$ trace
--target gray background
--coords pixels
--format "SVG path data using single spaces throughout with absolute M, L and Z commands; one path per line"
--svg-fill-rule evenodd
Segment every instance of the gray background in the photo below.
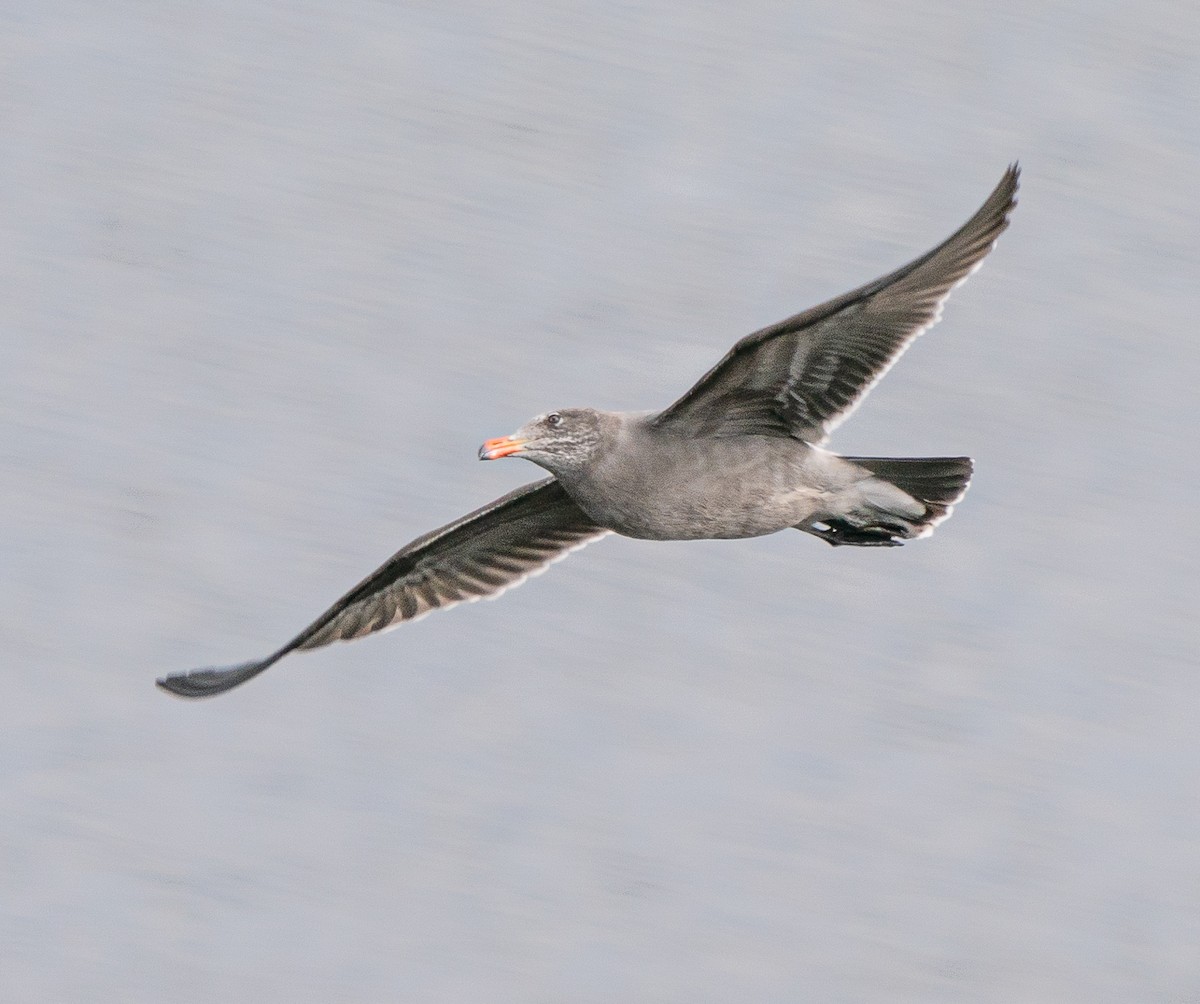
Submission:
M 0 709 L 0 959 L 5 1000 L 274 1001 L 1179 1001 L 1200 999 L 1200 678 L 1196 664 L 1197 182 L 1200 13 L 1183 2 L 951 4 L 344 4 L 7 4 L 0 18 L 0 597 L 5 692 Z M 1015 157 L 1025 166 L 1020 208 L 993 256 L 831 444 L 849 454 L 973 453 L 980 471 L 967 501 L 934 538 L 894 551 L 832 549 L 797 533 L 749 541 L 662 545 L 609 538 L 494 603 L 463 607 L 385 636 L 290 659 L 244 689 L 205 704 L 170 700 L 151 685 L 158 673 L 264 655 L 408 539 L 539 475 L 529 464 L 475 462 L 477 444 L 557 405 L 665 406 L 743 334 L 902 264 L 962 223 Z

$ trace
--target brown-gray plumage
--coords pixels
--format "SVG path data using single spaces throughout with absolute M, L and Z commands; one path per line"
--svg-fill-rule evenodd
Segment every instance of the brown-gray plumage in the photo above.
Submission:
M 969 458 L 844 458 L 820 448 L 834 427 L 845 419 L 914 339 L 939 319 L 942 303 L 988 254 L 1014 207 L 1020 169 L 1013 164 L 977 213 L 945 242 L 891 274 L 744 338 L 679 400 L 660 413 L 617 413 L 585 408 L 560 410 L 536 417 L 515 433 L 483 444 L 480 459 L 523 456 L 554 476 L 525 486 L 470 514 L 411 542 L 278 651 L 260 661 L 167 676 L 158 685 L 183 697 L 219 694 L 262 672 L 288 653 L 380 631 L 455 603 L 498 595 L 573 550 L 610 532 L 647 539 L 742 538 L 794 527 L 835 545 L 892 546 L 930 533 L 965 493 L 973 467 Z
M 346 594 L 301 633 L 267 658 L 230 667 L 201 669 L 160 679 L 158 685 L 182 697 L 201 697 L 221 693 L 258 675 L 289 652 L 320 647 L 336 640 L 348 640 L 419 618 L 433 610 L 500 594 L 579 547 L 610 532 L 591 523 L 552 477 L 524 486 L 447 525 L 412 541 Z

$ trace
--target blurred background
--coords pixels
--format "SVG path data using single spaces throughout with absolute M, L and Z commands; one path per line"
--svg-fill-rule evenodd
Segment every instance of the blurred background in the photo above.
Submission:
M 1180 1001 L 1200 998 L 1200 675 L 1197 670 L 1197 184 L 1200 173 L 1200 12 L 1185 3 L 513 3 L 10 3 L 0 15 L 0 245 L 0 637 L 6 694 L 0 707 L 0 961 L 6 1000 L 241 1001 Z M 973 454 L 979 471 L 967 500 L 933 538 L 894 551 L 832 549 L 796 532 L 751 541 L 662 544 L 607 538 L 497 602 L 462 607 L 387 635 L 291 658 L 240 691 L 192 704 L 156 692 L 155 675 L 265 655 L 406 541 L 541 474 L 527 463 L 478 464 L 476 446 L 551 407 L 655 408 L 673 401 L 741 335 L 895 268 L 951 233 L 1018 157 L 1025 168 L 1019 208 L 994 253 L 830 445 L 851 455 Z

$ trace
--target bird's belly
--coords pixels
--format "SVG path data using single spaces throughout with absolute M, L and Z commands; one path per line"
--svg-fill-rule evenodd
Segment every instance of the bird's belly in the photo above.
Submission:
M 790 487 L 781 490 L 770 486 L 751 487 L 736 480 L 714 482 L 710 477 L 701 483 L 674 482 L 668 490 L 642 484 L 639 490 L 608 495 L 591 515 L 599 523 L 620 534 L 635 538 L 661 540 L 734 539 L 766 535 L 807 521 L 824 508 L 821 501 L 824 493 L 813 487 Z M 576 500 L 588 511 L 588 500 Z
M 732 512 L 700 504 L 692 505 L 675 500 L 661 508 L 648 506 L 611 523 L 610 528 L 629 537 L 660 540 L 737 539 L 771 534 L 805 521 L 812 508 L 774 505 L 748 506 Z
M 567 492 L 597 524 L 629 537 L 663 540 L 732 539 L 764 535 L 819 518 L 841 486 L 840 459 L 793 440 L 779 438 L 745 437 L 693 441 L 651 440 L 584 473 L 560 478 Z

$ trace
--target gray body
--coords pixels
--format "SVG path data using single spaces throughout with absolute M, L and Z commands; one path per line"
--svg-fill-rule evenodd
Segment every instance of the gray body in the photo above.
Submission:
M 759 536 L 836 519 L 875 526 L 882 520 L 917 521 L 925 512 L 925 506 L 888 482 L 844 458 L 790 437 L 744 436 L 700 440 L 653 426 L 650 415 L 590 412 L 603 430 L 605 442 L 598 461 L 580 468 L 546 464 L 580 508 L 599 525 L 628 537 L 656 540 L 731 539 Z M 559 413 L 573 416 L 582 410 Z
M 571 551 L 610 532 L 652 540 L 754 537 L 793 527 L 836 545 L 892 547 L 929 534 L 966 492 L 973 466 L 967 457 L 905 458 L 840 457 L 821 448 L 831 431 L 846 418 L 913 340 L 936 321 L 948 293 L 978 266 L 1005 227 L 1015 202 L 1018 171 L 1014 164 L 979 210 L 947 240 L 893 273 L 743 338 L 682 397 L 660 413 L 615 413 L 580 407 L 537 416 L 512 435 L 485 442 L 480 459 L 518 456 L 541 466 L 553 476 L 521 488 L 406 545 L 284 646 L 263 659 L 227 667 L 199 669 L 159 679 L 159 686 L 182 697 L 205 697 L 226 691 L 262 672 L 288 653 L 383 630 L 457 603 L 498 595 Z

